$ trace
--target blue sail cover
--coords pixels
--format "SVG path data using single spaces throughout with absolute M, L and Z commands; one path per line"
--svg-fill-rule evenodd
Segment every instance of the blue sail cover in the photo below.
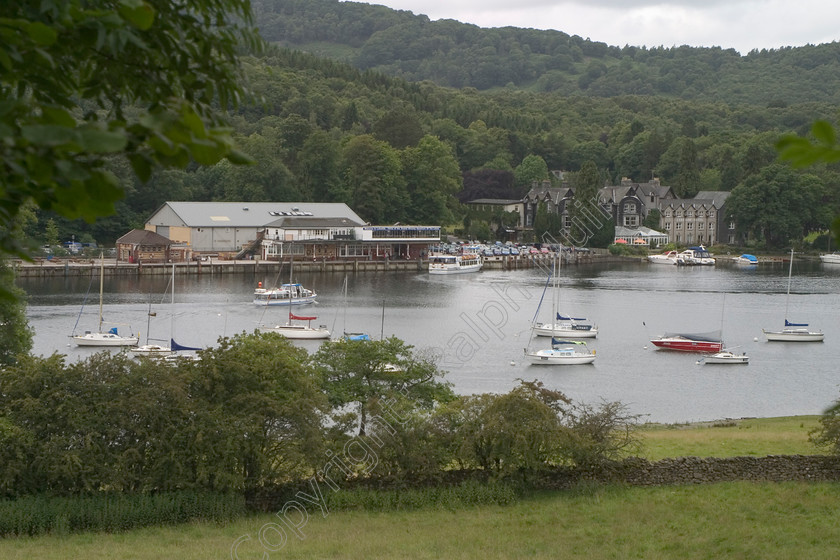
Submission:
M 701 333 L 665 333 L 663 337 L 668 338 L 681 337 L 690 340 L 701 342 L 721 342 L 721 331 L 711 331 L 713 332 Z
M 170 339 L 170 349 L 174 351 L 194 351 L 201 350 L 201 348 L 184 346 L 177 343 L 174 339 Z
M 572 321 L 583 321 L 588 320 L 585 318 L 577 318 L 569 316 L 564 316 L 559 313 L 557 313 L 557 320 Z
M 118 335 L 118 329 L 117 327 L 113 327 L 107 331 L 111 334 Z
M 786 318 L 785 321 L 785 327 L 807 327 L 809 323 L 795 323 L 789 322 Z

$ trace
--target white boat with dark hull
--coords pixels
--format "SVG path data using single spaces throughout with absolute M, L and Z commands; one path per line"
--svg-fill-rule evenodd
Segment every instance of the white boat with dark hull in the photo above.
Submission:
M 433 254 L 429 256 L 429 265 L 428 272 L 431 274 L 453 274 L 477 272 L 483 267 L 483 261 L 480 255 L 473 253 L 465 253 L 459 255 L 437 254 Z
M 532 365 L 573 365 L 590 364 L 594 362 L 596 357 L 595 351 L 587 350 L 585 341 L 573 341 L 552 339 L 552 346 L 548 349 L 542 349 L 530 352 L 526 351 L 526 356 Z
M 140 337 L 133 334 L 127 336 L 119 334 L 117 327 L 111 327 L 110 329 L 103 331 L 104 322 L 103 317 L 104 275 L 104 256 L 100 254 L 100 282 L 98 332 L 86 331 L 80 335 L 70 335 L 73 341 L 77 346 L 94 347 L 116 347 L 137 346 Z M 79 316 L 81 316 L 81 310 Z
M 818 330 L 814 330 L 809 327 L 808 323 L 793 323 L 788 320 L 788 314 L 794 252 L 792 248 L 790 258 L 789 275 L 786 298 L 786 302 L 784 328 L 780 330 L 772 330 L 762 329 L 762 331 L 768 341 L 787 342 L 822 342 L 824 339 L 824 333 Z

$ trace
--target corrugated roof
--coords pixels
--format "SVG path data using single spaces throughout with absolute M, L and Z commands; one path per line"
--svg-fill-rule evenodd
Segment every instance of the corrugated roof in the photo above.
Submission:
M 322 218 L 311 216 L 282 216 L 267 224 L 266 227 L 289 228 L 297 228 L 306 229 L 319 228 L 352 227 L 366 225 L 362 222 L 356 222 L 344 217 L 338 217 L 330 218 L 326 217 Z
M 189 227 L 249 227 L 260 228 L 288 216 L 324 218 L 344 218 L 359 224 L 365 224 L 363 220 L 344 203 L 284 202 L 170 202 L 164 203 Z M 160 213 L 161 208 L 155 214 Z

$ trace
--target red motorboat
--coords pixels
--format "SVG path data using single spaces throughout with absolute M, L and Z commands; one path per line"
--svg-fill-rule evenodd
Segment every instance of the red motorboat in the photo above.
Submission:
M 656 339 L 651 340 L 651 343 L 659 348 L 685 352 L 708 353 L 716 353 L 722 351 L 723 343 L 719 333 L 700 333 L 696 334 L 682 333 L 667 333 Z

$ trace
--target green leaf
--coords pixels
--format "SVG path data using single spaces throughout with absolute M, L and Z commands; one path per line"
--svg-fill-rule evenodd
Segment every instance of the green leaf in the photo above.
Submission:
M 153 168 L 153 163 L 144 154 L 132 153 L 128 157 L 134 172 L 143 183 L 147 182 L 151 176 Z
M 30 38 L 36 43 L 42 46 L 52 46 L 56 41 L 58 36 L 56 30 L 41 22 L 33 22 L 27 26 L 26 30 Z
M 45 123 L 49 123 L 64 127 L 71 128 L 76 127 L 76 121 L 73 117 L 67 110 L 58 107 L 42 106 L 41 109 L 43 116 L 43 120 Z
M 78 130 L 79 141 L 84 151 L 92 153 L 114 153 L 122 151 L 127 146 L 127 139 L 125 133 L 119 132 L 102 130 L 97 128 L 88 127 Z
M 155 11 L 152 6 L 140 0 L 122 0 L 118 9 L 120 16 L 136 28 L 144 31 L 150 29 L 154 23 Z
M 55 125 L 29 125 L 21 127 L 21 133 L 24 138 L 31 143 L 43 146 L 58 146 L 63 145 L 75 140 L 75 131 L 71 128 Z
M 239 165 L 251 165 L 256 163 L 256 160 L 247 154 L 241 151 L 233 149 L 235 150 L 230 150 L 226 157 L 232 164 Z
M 836 142 L 836 135 L 834 127 L 826 121 L 818 120 L 812 125 L 812 132 L 815 138 L 822 143 L 828 145 L 834 145 Z

